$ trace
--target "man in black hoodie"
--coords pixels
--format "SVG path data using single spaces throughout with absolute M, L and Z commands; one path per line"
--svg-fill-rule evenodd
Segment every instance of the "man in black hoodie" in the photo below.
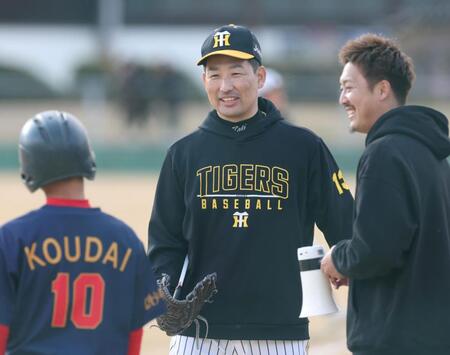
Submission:
M 419 106 L 403 106 L 414 77 L 412 62 L 391 40 L 377 35 L 369 34 L 348 42 L 340 51 L 340 60 L 344 67 L 340 79 L 341 89 L 340 102 L 347 112 L 352 130 L 367 134 L 366 147 L 358 165 L 355 209 L 352 239 L 339 242 L 323 259 L 322 268 L 332 280 L 350 279 L 347 324 L 348 348 L 356 355 L 450 355 L 450 278 L 447 273 L 450 269 L 450 167 L 446 159 L 450 153 L 448 121 L 443 114 L 430 108 Z
M 312 245 L 315 222 L 323 232 L 329 244 L 333 245 L 351 234 L 353 200 L 342 174 L 322 140 L 311 131 L 291 125 L 283 120 L 280 113 L 270 101 L 258 97 L 258 90 L 264 85 L 265 75 L 259 43 L 251 31 L 244 27 L 229 25 L 216 29 L 204 42 L 198 64 L 204 66 L 203 81 L 210 103 L 214 107 L 198 130 L 176 142 L 169 150 L 160 174 L 149 229 L 149 256 L 157 275 L 168 274 L 176 286 L 186 254 L 189 261 L 181 298 L 194 287 L 195 283 L 209 273 L 216 272 L 218 292 L 211 304 L 206 304 L 201 314 L 209 323 L 208 338 L 195 343 L 195 326 L 172 338 L 170 354 L 267 354 L 286 353 L 300 355 L 306 354 L 308 334 L 308 320 L 299 316 L 302 300 L 297 248 Z M 206 327 L 202 326 L 200 336 L 204 339 Z

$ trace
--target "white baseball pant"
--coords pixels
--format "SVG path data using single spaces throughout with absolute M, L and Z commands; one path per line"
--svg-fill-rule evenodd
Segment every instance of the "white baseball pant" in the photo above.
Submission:
M 179 336 L 171 337 L 169 355 L 307 355 L 309 342 L 306 340 L 232 340 L 220 339 L 207 339 L 203 338 L 197 339 L 195 337 Z

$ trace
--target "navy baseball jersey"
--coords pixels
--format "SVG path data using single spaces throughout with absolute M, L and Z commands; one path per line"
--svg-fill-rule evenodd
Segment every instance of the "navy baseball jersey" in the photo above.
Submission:
M 80 201 L 79 206 L 59 206 L 50 203 L 10 222 L 0 228 L 0 324 L 9 326 L 8 355 L 62 354 L 69 355 L 123 355 L 127 353 L 129 334 L 163 312 L 165 307 L 159 296 L 155 280 L 142 243 L 131 229 L 121 221 L 104 213 L 99 208 L 90 208 L 87 201 Z

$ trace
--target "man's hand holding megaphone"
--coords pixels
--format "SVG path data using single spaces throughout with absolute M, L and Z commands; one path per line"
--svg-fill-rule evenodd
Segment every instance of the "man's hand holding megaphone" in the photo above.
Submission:
M 338 272 L 333 262 L 331 253 L 332 255 L 333 246 L 326 254 L 321 261 L 321 269 L 328 278 L 336 290 L 341 286 L 348 286 L 348 278 Z

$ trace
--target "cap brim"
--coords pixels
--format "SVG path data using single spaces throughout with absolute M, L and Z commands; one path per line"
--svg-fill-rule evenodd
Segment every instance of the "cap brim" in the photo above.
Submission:
M 218 50 L 220 51 L 216 51 L 209 53 L 201 58 L 197 63 L 197 65 L 202 65 L 207 58 L 214 55 L 223 55 L 232 57 L 240 59 L 248 60 L 254 58 L 254 56 L 248 53 L 235 50 Z

